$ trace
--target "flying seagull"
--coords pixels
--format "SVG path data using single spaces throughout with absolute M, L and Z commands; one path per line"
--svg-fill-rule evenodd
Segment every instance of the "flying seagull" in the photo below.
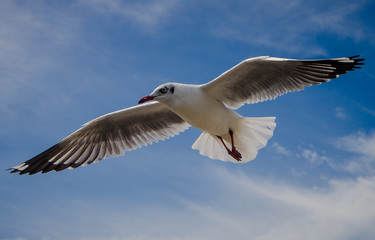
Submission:
M 139 105 L 107 114 L 86 123 L 79 129 L 52 147 L 27 161 L 10 169 L 12 173 L 26 174 L 45 173 L 52 170 L 59 171 L 69 168 L 84 166 L 108 157 L 122 155 L 128 151 L 174 136 L 192 126 L 203 131 L 193 145 L 193 149 L 199 150 L 199 153 L 212 159 L 242 163 L 252 160 L 256 157 L 258 150 L 266 146 L 268 140 L 272 137 L 275 126 L 275 117 L 244 117 L 233 111 L 246 103 L 251 104 L 273 99 L 288 92 L 303 90 L 305 86 L 318 85 L 360 67 L 365 59 L 361 59 L 357 56 L 317 60 L 303 60 L 280 58 L 264 56 L 247 59 L 225 72 L 215 79 L 205 84 L 199 85 L 175 83 L 166 83 L 159 86 L 150 94 L 140 99 Z

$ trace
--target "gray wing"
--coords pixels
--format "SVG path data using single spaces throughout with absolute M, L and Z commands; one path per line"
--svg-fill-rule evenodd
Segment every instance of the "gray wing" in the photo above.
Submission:
M 358 59 L 358 56 L 319 60 L 302 60 L 268 57 L 266 56 L 247 59 L 235 66 L 207 84 L 201 85 L 201 88 L 208 94 L 223 102 L 228 107 L 236 109 L 246 103 L 255 103 L 273 99 L 288 92 L 302 90 L 306 86 L 317 85 L 339 76 L 360 67 L 359 66 L 364 59 Z
M 87 165 L 101 160 L 110 156 L 116 156 L 124 154 L 124 152 L 168 138 L 177 134 L 185 130 L 190 126 L 176 114 L 168 109 L 163 103 L 151 102 L 125 109 L 102 116 L 87 123 L 81 128 L 58 143 L 35 157 L 21 164 L 9 169 L 20 174 L 34 174 L 41 171 L 43 173 L 53 170 L 58 171 L 68 168 L 76 168 L 82 165 Z

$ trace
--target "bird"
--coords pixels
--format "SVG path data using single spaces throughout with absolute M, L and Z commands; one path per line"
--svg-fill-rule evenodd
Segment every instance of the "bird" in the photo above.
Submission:
M 234 111 L 245 104 L 253 104 L 273 99 L 289 92 L 302 90 L 308 86 L 321 84 L 355 69 L 361 68 L 364 60 L 358 55 L 350 57 L 304 60 L 263 56 L 246 59 L 207 83 L 196 85 L 170 82 L 161 85 L 148 95 L 140 99 L 137 105 L 104 115 L 88 122 L 76 131 L 48 149 L 34 157 L 20 164 L 9 169 L 11 173 L 26 174 L 45 173 L 53 170 L 57 171 L 85 166 L 109 157 L 122 155 L 128 151 L 166 139 L 179 134 L 191 126 L 203 131 L 191 147 L 198 150 L 200 154 L 209 158 L 237 163 L 245 163 L 255 159 L 260 149 L 266 146 L 276 126 L 275 117 L 244 117 Z

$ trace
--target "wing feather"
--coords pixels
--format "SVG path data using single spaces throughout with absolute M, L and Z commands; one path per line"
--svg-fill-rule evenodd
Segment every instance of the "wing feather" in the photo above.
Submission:
M 87 123 L 81 128 L 58 143 L 40 154 L 21 164 L 10 169 L 12 172 L 16 172 L 20 174 L 34 174 L 38 172 L 46 173 L 52 170 L 59 171 L 69 168 L 76 168 L 82 165 L 85 166 L 111 156 L 123 155 L 125 151 L 129 151 L 173 136 L 187 129 L 190 126 L 176 114 L 170 110 L 163 104 L 155 102 L 151 102 L 104 115 Z
M 246 103 L 256 103 L 274 99 L 279 96 L 292 91 L 298 91 L 303 90 L 305 86 L 317 85 L 330 80 L 355 69 L 360 68 L 364 59 L 359 59 L 358 56 L 340 58 L 316 60 L 302 60 L 268 57 L 266 56 L 247 59 L 235 66 L 207 84 L 201 85 L 201 88 L 208 94 L 223 102 L 226 106 L 236 109 Z

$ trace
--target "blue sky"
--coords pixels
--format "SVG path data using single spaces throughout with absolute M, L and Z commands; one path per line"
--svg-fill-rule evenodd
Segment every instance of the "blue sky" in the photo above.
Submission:
M 3 0 L 0 4 L 0 167 L 0 209 L 0 240 L 67 239 L 71 240 L 102 239 L 118 240 L 127 239 L 257 239 L 375 239 L 375 95 L 375 54 L 374 1 L 304 1 L 300 0 L 278 1 L 273 0 L 257 1 L 202 1 L 166 0 L 144 1 L 97 0 L 65 1 L 21 1 Z M 277 126 L 273 137 L 255 160 L 245 164 L 235 164 L 207 159 L 190 147 L 201 132 L 192 128 L 172 139 L 129 152 L 121 157 L 107 159 L 92 165 L 62 172 L 24 176 L 8 173 L 5 169 L 23 162 L 54 144 L 88 121 L 106 113 L 135 105 L 139 99 L 163 82 L 206 83 L 246 58 L 264 55 L 292 58 L 323 58 L 352 56 L 358 54 L 367 59 L 364 67 L 325 84 L 282 96 L 273 101 L 244 106 L 237 111 L 244 116 L 277 116 Z

